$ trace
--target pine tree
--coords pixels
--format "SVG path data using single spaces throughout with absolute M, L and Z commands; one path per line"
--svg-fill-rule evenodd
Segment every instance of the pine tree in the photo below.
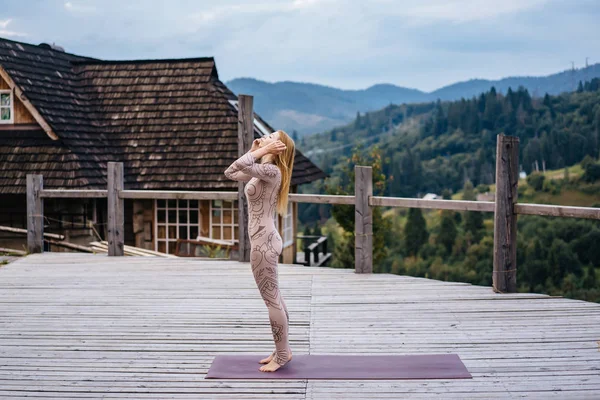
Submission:
M 585 278 L 583 282 L 583 287 L 587 289 L 591 289 L 596 287 L 596 273 L 594 265 L 590 264 L 587 269 L 587 273 Z
M 408 214 L 407 222 L 404 228 L 405 244 L 406 253 L 412 256 L 416 255 L 419 251 L 422 245 L 427 242 L 429 235 L 426 228 L 426 223 L 420 208 L 410 208 Z
M 471 232 L 473 238 L 475 242 L 479 241 L 482 235 L 481 230 L 483 227 L 483 214 L 480 212 L 470 211 L 465 212 L 465 217 L 464 228 L 466 232 Z M 471 181 L 467 180 L 464 185 L 463 190 L 463 200 L 473 201 L 476 200 L 476 197 L 473 185 L 472 185 Z
M 450 254 L 453 246 L 456 239 L 457 231 L 452 211 L 444 210 L 442 212 L 442 217 L 440 225 L 440 231 L 436 239 L 436 244 L 441 245 L 445 249 L 447 254 Z

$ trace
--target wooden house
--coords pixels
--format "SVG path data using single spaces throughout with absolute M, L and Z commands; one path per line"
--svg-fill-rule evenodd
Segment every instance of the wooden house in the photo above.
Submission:
M 210 57 L 182 59 L 107 61 L 66 53 L 60 48 L 46 44 L 33 45 L 0 38 L 0 226 L 26 227 L 26 174 L 43 174 L 45 189 L 106 189 L 107 162 L 114 161 L 124 162 L 125 189 L 143 190 L 237 191 L 238 183 L 225 177 L 223 172 L 238 157 L 238 126 L 237 97 L 219 79 L 214 59 Z M 177 239 L 194 239 L 199 236 L 220 240 L 237 239 L 237 202 L 214 200 L 125 200 L 125 244 L 173 254 Z M 106 199 L 46 199 L 44 206 L 45 231 L 64 234 L 69 242 L 84 244 L 106 237 Z M 325 173 L 297 150 L 289 192 L 296 193 L 299 185 L 326 177 Z M 286 217 L 276 219 L 284 244 L 281 262 L 292 263 L 297 216 L 296 203 L 290 203 Z M 0 231 L 0 247 L 23 249 L 26 237 Z M 254 135 L 258 138 L 275 130 L 255 113 Z

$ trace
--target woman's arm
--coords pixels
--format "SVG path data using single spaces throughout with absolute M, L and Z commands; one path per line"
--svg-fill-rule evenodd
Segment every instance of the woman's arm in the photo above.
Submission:
M 232 180 L 245 182 L 249 182 L 253 177 L 245 173 L 239 168 L 237 167 L 237 163 L 241 160 L 247 155 L 249 155 L 252 150 L 250 150 L 233 163 L 227 168 L 224 173 L 226 177 Z
M 258 159 L 272 151 L 281 151 L 281 146 L 286 147 L 281 143 L 270 143 L 269 145 L 255 150 L 251 150 L 235 161 L 230 166 L 225 172 L 225 175 L 231 179 L 234 179 L 233 176 L 239 176 L 240 173 L 266 181 L 271 183 L 275 183 L 281 179 L 281 172 L 277 166 L 269 163 L 261 164 L 256 162 Z

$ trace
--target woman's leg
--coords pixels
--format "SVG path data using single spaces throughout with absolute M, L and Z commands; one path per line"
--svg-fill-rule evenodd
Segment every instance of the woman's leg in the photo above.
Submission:
M 277 267 L 277 253 L 281 253 L 281 248 L 273 247 L 270 240 L 268 240 L 261 246 L 253 244 L 250 258 L 254 277 L 261 296 L 263 299 L 268 309 L 271 328 L 276 347 L 274 361 L 280 365 L 284 365 L 289 360 L 290 352 L 288 339 L 289 327 L 289 316 L 286 306 L 279 289 Z M 269 235 L 269 239 L 280 240 L 279 234 L 274 235 Z

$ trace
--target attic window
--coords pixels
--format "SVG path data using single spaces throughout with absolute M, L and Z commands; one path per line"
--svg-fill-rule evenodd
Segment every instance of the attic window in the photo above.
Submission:
M 264 136 L 271 134 L 270 130 L 262 123 L 256 118 L 254 118 L 254 127 Z M 238 101 L 236 100 L 229 100 L 229 101 L 236 109 L 237 111 L 238 107 Z
M 13 123 L 14 119 L 13 115 L 14 111 L 12 91 L 10 90 L 0 90 L 0 123 Z

